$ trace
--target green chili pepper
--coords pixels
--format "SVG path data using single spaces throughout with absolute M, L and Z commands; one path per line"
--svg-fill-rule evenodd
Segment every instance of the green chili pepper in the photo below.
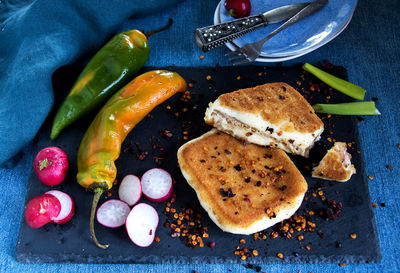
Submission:
M 58 136 L 63 129 L 107 100 L 113 94 L 131 79 L 134 74 L 142 68 L 149 58 L 150 50 L 148 41 L 148 37 L 153 34 L 167 28 L 171 25 L 172 21 L 170 18 L 169 24 L 161 29 L 144 34 L 138 30 L 130 30 L 122 32 L 114 36 L 107 44 L 103 46 L 84 68 L 65 100 L 59 109 L 54 119 L 50 137 L 53 141 Z

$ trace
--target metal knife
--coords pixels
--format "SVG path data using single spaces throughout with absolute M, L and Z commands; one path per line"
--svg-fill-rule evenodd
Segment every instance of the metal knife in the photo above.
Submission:
M 310 2 L 288 5 L 276 8 L 261 14 L 238 19 L 224 23 L 204 27 L 196 29 L 195 34 L 195 43 L 205 52 L 206 52 L 216 47 L 224 44 L 246 34 L 255 30 L 273 23 L 284 21 L 292 17 L 304 8 L 310 4 Z

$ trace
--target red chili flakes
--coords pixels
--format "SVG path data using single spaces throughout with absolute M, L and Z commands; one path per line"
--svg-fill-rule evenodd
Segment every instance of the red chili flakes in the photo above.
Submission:
M 369 179 L 372 180 L 375 178 L 372 176 L 368 176 Z
M 193 209 L 188 208 L 184 208 L 178 211 L 174 208 L 170 207 L 171 203 L 167 201 L 165 212 L 168 218 L 164 225 L 166 227 L 171 229 L 171 237 L 179 237 L 182 241 L 183 239 L 188 247 L 204 247 L 205 244 L 203 239 L 209 239 L 208 227 L 203 225 L 201 221 L 202 217 L 200 213 L 196 213 Z M 168 207 L 170 209 L 168 212 Z
M 387 170 L 388 169 L 392 169 L 393 168 L 392 165 L 388 164 L 390 165 L 386 165 Z
M 204 56 L 202 55 L 198 57 L 201 59 L 204 59 Z
M 160 237 L 156 236 L 154 240 L 158 243 L 159 241 L 160 243 Z
M 136 157 L 140 160 L 142 161 L 143 160 L 147 157 L 148 153 L 149 152 L 144 151 L 139 145 L 139 143 L 135 143 L 137 150 L 137 152 Z
M 259 254 L 257 250 L 253 249 L 249 249 L 245 247 L 241 248 L 242 247 L 237 246 L 234 252 L 235 255 L 240 257 L 241 260 L 245 260 L 254 256 L 258 256 Z
M 344 263 L 340 263 L 339 266 L 342 267 L 346 266 L 346 264 Z
M 377 203 L 372 203 L 372 207 L 375 208 L 378 206 Z
M 165 130 L 159 132 L 160 136 L 165 137 L 163 138 L 169 139 L 173 137 L 173 135 L 171 131 L 167 129 L 163 129 Z
M 191 99 L 192 95 L 191 97 L 191 92 L 187 90 L 181 95 L 180 100 L 182 101 L 187 102 Z

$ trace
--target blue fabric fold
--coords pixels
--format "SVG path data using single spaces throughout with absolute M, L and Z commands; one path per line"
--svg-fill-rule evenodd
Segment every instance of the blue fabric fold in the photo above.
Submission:
M 114 33 L 119 25 L 132 16 L 147 14 L 176 3 L 181 0 L 145 0 L 114 1 L 100 0 L 96 1 L 88 0 L 45 0 L 15 1 L 0 1 L 0 165 L 12 157 L 33 139 L 45 119 L 53 106 L 53 95 L 51 79 L 53 72 L 59 67 L 73 62 L 93 48 L 99 48 L 105 43 L 107 38 Z

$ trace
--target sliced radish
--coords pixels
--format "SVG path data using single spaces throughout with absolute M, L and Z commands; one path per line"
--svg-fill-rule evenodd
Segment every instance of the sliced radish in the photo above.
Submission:
M 96 216 L 99 223 L 104 226 L 111 228 L 116 228 L 122 226 L 125 222 L 127 217 L 130 212 L 130 208 L 127 203 L 116 199 L 112 199 L 105 202 L 98 208 Z
M 61 205 L 59 200 L 54 196 L 50 194 L 44 194 L 35 197 L 30 200 L 27 204 L 25 208 L 25 216 L 26 222 L 30 227 L 35 228 L 39 228 L 48 223 L 51 222 L 51 219 L 57 217 L 60 213 L 61 209 Z
M 172 179 L 169 173 L 163 169 L 157 168 L 153 168 L 144 173 L 141 179 L 141 182 L 143 195 L 151 201 L 156 202 L 162 202 L 168 199 L 171 195 L 173 186 Z
M 133 175 L 126 175 L 121 182 L 121 183 L 118 190 L 119 198 L 130 206 L 132 206 L 138 202 L 141 197 L 142 193 L 142 188 L 140 180 L 137 176 Z
M 155 237 L 155 233 L 159 222 L 158 212 L 151 206 L 144 203 L 140 203 L 133 207 L 126 220 L 125 225 L 129 236 L 133 243 L 140 247 L 147 247 L 152 244 Z
M 64 224 L 68 222 L 73 216 L 75 211 L 75 204 L 72 198 L 67 194 L 61 191 L 57 190 L 52 190 L 47 192 L 46 193 L 46 194 L 50 194 L 56 197 L 59 201 L 61 205 L 61 210 L 58 216 L 51 219 L 54 223 L 59 224 Z

